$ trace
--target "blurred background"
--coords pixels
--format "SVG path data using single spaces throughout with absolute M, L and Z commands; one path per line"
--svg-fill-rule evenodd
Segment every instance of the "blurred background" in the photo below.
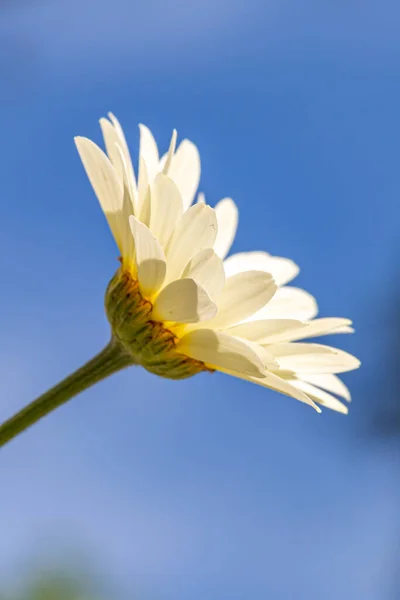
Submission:
M 244 599 L 303 600 L 396 600 L 400 598 L 400 343 L 400 210 L 399 149 L 400 127 L 400 6 L 396 0 L 229 0 L 113 0 L 1 0 L 0 7 L 1 206 L 0 237 L 1 314 L 0 417 L 2 421 L 97 352 L 108 340 L 109 331 L 103 309 L 103 291 L 117 267 L 117 251 L 73 145 L 74 134 L 100 141 L 98 119 L 111 110 L 123 124 L 134 157 L 138 146 L 138 121 L 149 125 L 164 151 L 173 128 L 199 145 L 202 161 L 201 188 L 211 204 L 230 194 L 240 207 L 240 225 L 233 251 L 261 249 L 296 260 L 302 269 L 295 283 L 318 297 L 321 315 L 353 318 L 357 335 L 336 337 L 334 343 L 362 358 L 362 369 L 343 376 L 354 397 L 348 418 L 324 409 L 322 416 L 293 400 L 223 375 L 204 375 L 179 383 L 161 380 L 141 370 L 127 370 L 84 393 L 0 451 L 0 597 L 37 600 L 64 599 L 63 592 L 37 592 L 60 568 L 80 582 L 89 579 L 93 598 L 164 600 Z M 70 587 L 64 600 L 77 599 Z

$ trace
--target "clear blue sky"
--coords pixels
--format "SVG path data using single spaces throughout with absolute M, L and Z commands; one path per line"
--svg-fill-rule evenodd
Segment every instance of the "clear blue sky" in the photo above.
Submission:
M 233 250 L 262 249 L 297 260 L 302 270 L 296 283 L 318 297 L 321 315 L 350 317 L 355 321 L 356 335 L 333 340 L 362 359 L 362 370 L 344 376 L 355 397 L 348 418 L 325 410 L 321 416 L 295 401 L 222 375 L 201 376 L 179 383 L 164 381 L 139 370 L 127 370 L 80 396 L 0 452 L 0 582 L 15 582 L 33 561 L 44 562 L 56 552 L 86 556 L 119 600 L 142 598 L 160 600 L 292 600 L 383 600 L 390 597 L 399 526 L 398 457 L 386 446 L 368 441 L 369 421 L 388 375 L 388 334 L 398 292 L 400 87 L 399 5 L 396 1 L 231 0 L 155 0 L 139 3 L 129 0 L 14 1 L 0 6 L 1 203 L 0 240 L 1 311 L 0 416 L 1 421 L 93 355 L 107 342 L 109 333 L 103 310 L 103 292 L 117 265 L 117 252 L 72 143 L 77 134 L 100 140 L 97 120 L 111 109 L 122 121 L 133 151 L 137 150 L 138 122 L 147 124 L 165 149 L 172 129 L 198 144 L 202 159 L 202 189 L 211 203 L 231 194 L 240 208 L 240 228 Z

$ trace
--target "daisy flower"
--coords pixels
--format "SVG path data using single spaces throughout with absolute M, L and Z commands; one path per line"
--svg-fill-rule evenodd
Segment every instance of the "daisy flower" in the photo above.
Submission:
M 291 259 L 273 256 L 263 251 L 242 252 L 228 256 L 238 227 L 238 209 L 231 198 L 221 199 L 213 209 L 198 190 L 200 178 L 200 157 L 196 146 L 186 138 L 177 145 L 177 132 L 173 132 L 168 151 L 161 157 L 153 135 L 147 127 L 140 125 L 140 140 L 137 176 L 122 128 L 113 114 L 100 120 L 105 150 L 83 136 L 74 139 L 88 177 L 105 215 L 119 251 L 120 266 L 108 285 L 105 297 L 105 309 L 111 328 L 111 341 L 100 354 L 0 427 L 0 445 L 67 400 L 92 384 L 127 366 L 138 365 L 157 375 L 173 379 L 183 379 L 203 372 L 219 371 L 277 391 L 307 404 L 320 412 L 319 404 L 346 414 L 348 408 L 337 397 L 350 401 L 350 393 L 336 374 L 357 368 L 360 363 L 355 357 L 341 350 L 307 340 L 328 334 L 352 332 L 351 321 L 343 318 L 315 318 L 318 312 L 316 300 L 304 290 L 287 285 L 300 271 Z

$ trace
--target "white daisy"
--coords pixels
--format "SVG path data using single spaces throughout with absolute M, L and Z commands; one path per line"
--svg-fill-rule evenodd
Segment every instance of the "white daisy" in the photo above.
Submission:
M 238 225 L 238 210 L 232 199 L 224 198 L 212 209 L 201 194 L 193 205 L 200 178 L 200 159 L 196 145 L 184 139 L 176 149 L 177 134 L 174 130 L 168 152 L 160 158 L 157 145 L 149 129 L 140 124 L 140 144 L 137 179 L 122 128 L 112 114 L 100 121 L 107 154 L 88 138 L 77 137 L 75 141 L 87 174 L 107 219 L 121 256 L 121 265 L 111 282 L 106 293 L 106 309 L 114 338 L 132 357 L 132 361 L 159 375 L 179 379 L 204 371 L 220 371 L 278 391 L 313 406 L 318 411 L 317 403 L 344 413 L 348 410 L 335 396 L 350 400 L 350 393 L 335 374 L 357 368 L 360 363 L 356 358 L 341 350 L 320 344 L 298 341 L 327 334 L 352 332 L 350 320 L 341 318 L 312 319 L 317 315 L 317 304 L 312 296 L 300 288 L 286 286 L 299 272 L 297 265 L 289 259 L 272 256 L 264 252 L 244 252 L 226 257 L 230 250 Z

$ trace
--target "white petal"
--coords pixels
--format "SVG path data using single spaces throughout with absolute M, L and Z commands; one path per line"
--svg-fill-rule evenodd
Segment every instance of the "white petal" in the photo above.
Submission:
M 125 184 L 124 189 L 123 206 L 119 218 L 121 222 L 120 226 L 122 243 L 122 253 L 123 265 L 126 260 L 128 265 L 132 265 L 134 258 L 135 251 L 134 246 L 134 240 L 133 238 L 129 220 L 131 216 L 133 216 L 134 211 L 133 207 L 132 198 L 127 186 Z
M 100 124 L 106 149 L 108 156 L 116 171 L 120 178 L 123 179 L 124 177 L 124 172 L 121 160 L 120 152 L 118 150 L 117 146 L 119 146 L 119 137 L 114 127 L 111 122 L 107 119 L 101 118 L 99 122 Z
M 271 273 L 279 287 L 287 283 L 297 276 L 299 268 L 292 260 L 285 258 L 273 256 L 265 252 L 259 251 L 253 252 L 246 252 L 234 254 L 226 259 L 224 264 L 227 277 L 243 271 L 250 270 L 262 270 Z
M 121 170 L 121 178 L 124 184 L 124 196 L 126 190 L 130 206 L 130 211 L 128 215 L 135 214 L 137 204 L 136 199 L 136 188 L 132 184 L 132 182 L 129 176 L 129 171 L 127 162 L 124 154 L 121 147 L 116 144 L 114 148 L 119 156 L 119 167 Z
M 165 175 L 168 175 L 172 160 L 175 152 L 177 137 L 177 132 L 174 128 L 172 135 L 169 148 L 167 153 L 161 158 L 159 166 L 159 170 L 162 170 Z
M 302 328 L 297 328 L 292 331 L 287 331 L 280 341 L 293 341 L 308 338 L 347 332 L 342 329 L 348 325 L 352 325 L 350 319 L 338 318 L 321 318 L 303 324 Z M 279 341 L 275 339 L 273 343 Z M 271 343 L 271 340 L 267 340 Z
M 315 401 L 327 408 L 334 410 L 343 414 L 348 414 L 348 408 L 341 402 L 336 398 L 330 394 L 304 381 L 298 380 L 293 380 L 289 382 L 294 386 L 306 394 Z
M 123 250 L 122 243 L 124 224 L 121 215 L 123 204 L 123 185 L 109 159 L 101 149 L 89 139 L 81 137 L 76 137 L 75 142 L 83 164 L 90 182 L 105 214 L 114 237 L 121 251 Z
M 339 349 L 318 344 L 306 343 L 283 343 L 268 346 L 268 350 L 277 360 L 281 369 L 296 372 L 301 374 L 306 373 L 314 374 L 325 373 L 336 373 L 348 371 L 358 368 L 361 362 L 355 357 Z
M 173 321 L 181 323 L 195 323 L 213 318 L 217 311 L 217 307 L 212 301 L 205 290 L 196 282 L 192 279 L 181 279 L 172 282 L 161 291 L 154 305 L 153 311 L 154 319 L 164 321 Z
M 275 391 L 298 400 L 312 407 L 319 413 L 321 413 L 321 411 L 317 405 L 303 392 L 292 385 L 287 381 L 267 371 L 264 378 L 259 378 L 249 375 L 242 375 L 227 369 L 222 372 L 236 377 Z
M 342 326 L 344 327 L 339 327 L 332 332 L 330 333 L 336 333 L 334 334 L 343 333 L 349 334 L 355 332 L 355 330 L 353 327 L 347 326 Z
M 251 320 L 270 319 L 280 319 L 278 318 L 293 319 L 303 321 L 314 318 L 318 311 L 317 303 L 314 297 L 304 290 L 295 287 L 285 286 L 278 289 L 271 302 L 257 313 L 251 317 Z
M 279 364 L 270 352 L 265 348 L 257 343 L 238 337 L 241 341 L 246 343 L 259 357 L 263 364 L 265 369 L 269 371 L 279 371 Z M 224 333 L 228 333 L 225 330 Z
M 118 144 L 122 151 L 126 165 L 127 178 L 129 183 L 128 188 L 133 191 L 133 195 L 136 209 L 136 180 L 128 146 L 123 130 L 119 122 L 116 118 L 112 113 L 108 113 L 108 116 L 111 121 L 116 133 L 118 137 Z
M 143 205 L 142 203 L 142 208 L 140 212 L 140 221 L 146 225 L 148 227 L 149 227 L 151 218 L 151 204 L 152 206 L 151 194 L 152 194 L 150 186 L 147 189 L 146 196 L 145 194 Z
M 340 396 L 349 402 L 351 401 L 351 395 L 349 390 L 345 384 L 334 374 L 306 375 L 302 374 L 302 378 L 314 385 L 321 388 Z
M 217 203 L 215 209 L 217 217 L 218 229 L 218 233 L 214 248 L 215 252 L 222 258 L 225 258 L 231 247 L 236 234 L 238 223 L 238 210 L 236 205 L 231 198 L 226 198 Z M 260 269 L 256 268 L 256 270 L 264 270 Z
M 104 212 L 118 212 L 122 208 L 123 192 L 122 183 L 118 177 L 114 168 L 106 154 L 93 142 L 90 139 L 82 137 L 75 137 L 75 142 L 88 177 L 99 200 Z
M 185 138 L 180 144 L 172 159 L 168 174 L 176 183 L 182 196 L 184 209 L 185 211 L 192 203 L 197 190 L 200 178 L 200 156 L 197 148 L 193 143 Z
M 143 124 L 139 124 L 140 136 L 140 142 L 139 155 L 144 161 L 146 163 L 149 181 L 150 182 L 154 179 L 158 171 L 159 165 L 159 159 L 158 148 L 155 140 L 150 130 Z
M 147 167 L 145 160 L 141 156 L 139 159 L 139 172 L 138 195 L 138 212 L 140 221 L 149 226 L 151 213 L 151 193 L 150 184 Z
M 276 286 L 270 274 L 259 271 L 248 271 L 233 276 L 226 280 L 225 286 L 218 301 L 218 314 L 213 321 L 209 323 L 209 328 L 224 329 L 248 317 L 257 311 L 271 299 L 276 290 Z
M 205 195 L 203 192 L 201 192 L 198 194 L 197 201 L 199 203 L 204 203 L 206 202 Z
M 183 213 L 182 200 L 178 189 L 174 181 L 160 172 L 156 177 L 151 192 L 151 202 L 150 229 L 157 238 L 162 246 L 166 248 L 177 223 L 180 219 Z
M 266 320 L 248 321 L 232 327 L 226 330 L 227 333 L 259 343 L 265 344 L 280 341 L 279 337 L 284 337 L 286 342 L 286 331 L 294 332 L 298 328 L 301 330 L 305 325 L 300 321 L 285 319 L 272 319 L 270 320 Z
M 336 333 L 342 333 L 344 328 L 342 324 L 351 323 L 349 320 L 337 318 L 326 318 L 308 322 L 303 322 L 298 320 L 284 319 L 277 319 L 251 320 L 229 329 L 229 333 L 255 341 L 264 345 L 274 344 L 282 342 L 287 342 Z
M 223 333 L 207 329 L 199 329 L 186 334 L 180 341 L 177 346 L 177 351 L 193 358 L 199 360 L 216 369 L 229 369 L 237 373 L 244 373 L 253 375 L 258 377 L 263 376 L 265 370 L 262 362 L 259 357 L 245 341 L 237 339 Z
M 194 279 L 198 283 L 204 288 L 212 299 L 216 301 L 220 295 L 224 287 L 225 281 L 225 274 L 222 260 L 218 257 L 212 249 L 205 249 L 198 253 L 188 264 L 183 272 L 182 277 Z
M 126 160 L 121 148 L 118 144 L 113 147 L 117 151 L 119 158 L 119 168 L 121 169 L 124 192 L 123 197 L 123 204 L 120 217 L 121 223 L 120 227 L 121 231 L 122 245 L 122 255 L 123 261 L 127 261 L 130 266 L 134 257 L 134 243 L 129 222 L 129 217 L 135 213 L 135 208 L 136 203 L 135 198 L 136 191 L 132 187 L 129 177 Z
M 178 223 L 167 252 L 168 271 L 167 274 L 168 282 L 180 277 L 184 269 L 190 260 L 202 250 L 208 248 L 212 248 L 217 234 L 217 223 L 215 211 L 210 207 L 201 203 L 193 206 L 185 212 Z
M 157 292 L 164 280 L 166 271 L 166 263 L 163 249 L 157 240 L 146 226 L 135 218 L 131 216 L 129 221 L 134 241 L 136 256 L 136 262 L 138 270 L 138 278 L 141 291 L 146 296 L 150 296 Z

